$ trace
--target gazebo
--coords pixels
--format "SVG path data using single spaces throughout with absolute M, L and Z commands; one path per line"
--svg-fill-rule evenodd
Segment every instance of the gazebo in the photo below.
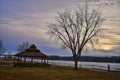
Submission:
M 22 52 L 18 53 L 14 55 L 14 66 L 24 64 L 30 63 L 28 64 L 33 65 L 36 63 L 39 64 L 37 63 L 42 64 L 48 64 L 48 56 L 44 54 L 39 50 L 37 48 L 34 44 L 29 47 L 29 48 Z

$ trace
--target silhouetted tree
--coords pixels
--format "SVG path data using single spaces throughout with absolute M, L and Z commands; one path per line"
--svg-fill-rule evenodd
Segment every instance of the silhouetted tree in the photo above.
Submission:
M 4 47 L 3 42 L 4 41 L 0 40 L 0 56 L 5 52 L 5 48 Z
M 17 51 L 22 52 L 26 50 L 26 49 L 30 47 L 31 44 L 27 41 L 25 41 L 23 42 L 17 46 Z
M 58 15 L 55 20 L 55 22 L 51 22 L 48 26 L 48 29 L 52 37 L 53 35 L 54 37 L 58 42 L 58 43 L 62 44 L 63 47 L 68 48 L 71 50 L 74 60 L 75 64 L 75 69 L 78 69 L 78 61 L 81 55 L 81 53 L 85 46 L 87 46 L 89 42 L 93 45 L 94 41 L 97 41 L 98 39 L 98 33 L 99 33 L 101 29 L 100 24 L 103 20 L 102 16 L 101 18 L 101 13 L 100 13 L 98 8 L 96 9 L 89 9 L 88 5 L 87 5 L 83 8 L 79 7 L 78 6 L 76 10 L 65 10 L 64 12 L 60 13 L 58 13 Z

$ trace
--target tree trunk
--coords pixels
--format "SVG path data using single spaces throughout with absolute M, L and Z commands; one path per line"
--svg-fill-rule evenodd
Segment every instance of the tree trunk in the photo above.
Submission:
M 80 51 L 78 57 L 77 55 L 73 55 L 74 61 L 74 67 L 76 71 L 78 68 L 78 64 L 79 58 L 81 54 L 81 53 Z
M 78 61 L 77 60 L 73 61 L 75 62 L 75 66 L 74 64 L 75 67 L 75 70 L 79 69 L 78 68 Z

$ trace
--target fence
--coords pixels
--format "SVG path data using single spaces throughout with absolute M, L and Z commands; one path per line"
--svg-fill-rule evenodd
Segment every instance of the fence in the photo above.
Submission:
M 84 68 L 97 70 L 108 71 L 120 72 L 120 65 L 114 65 L 116 66 L 112 65 L 112 62 L 111 64 L 101 65 L 97 65 L 97 61 L 96 64 L 86 64 L 89 62 L 81 62 L 83 63 L 79 62 L 78 65 L 79 68 Z M 70 61 L 54 61 L 50 60 L 49 63 L 49 64 L 63 66 L 72 66 L 73 67 L 74 66 L 74 62 Z M 93 63 L 95 62 L 91 62 L 89 63 Z M 85 63 L 85 64 L 84 65 L 84 63 Z M 102 64 L 102 63 L 101 62 L 101 64 Z M 104 64 L 105 64 L 105 63 L 104 62 Z

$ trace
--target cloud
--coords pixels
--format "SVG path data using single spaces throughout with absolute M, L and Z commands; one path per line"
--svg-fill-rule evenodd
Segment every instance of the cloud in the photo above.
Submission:
M 21 0 L 0 0 L 0 14 L 1 12 L 0 19 L 0 38 L 5 41 L 7 46 L 10 45 L 14 47 L 17 46 L 17 44 L 25 40 L 29 40 L 34 43 L 39 44 L 42 49 L 43 46 L 44 50 L 45 50 L 49 52 L 51 50 L 56 49 L 57 51 L 53 51 L 53 53 L 58 53 L 58 47 L 54 42 L 50 40 L 50 37 L 46 29 L 47 23 L 53 20 L 56 15 L 57 12 L 60 12 L 66 8 L 70 8 L 70 9 L 77 4 L 78 5 L 85 1 L 86 0 Z M 119 53 L 119 49 L 120 45 L 119 46 L 120 41 L 119 36 L 120 38 L 120 22 L 119 24 L 120 16 L 120 9 L 119 11 L 120 6 L 115 3 L 120 0 L 117 0 L 113 1 L 105 0 L 107 2 L 104 2 L 104 0 L 90 0 L 89 1 L 92 6 L 97 6 L 94 4 L 106 4 L 103 9 L 103 14 L 105 18 L 107 18 L 103 25 L 102 25 L 104 28 L 103 34 L 105 38 L 111 40 L 111 43 L 106 43 L 106 44 L 115 46 L 111 52 L 118 53 Z M 111 4 L 114 3 L 114 6 Z M 44 49 L 47 48 L 48 50 Z M 101 51 L 102 53 L 102 50 L 98 50 Z M 14 46 L 13 45 L 14 43 Z

